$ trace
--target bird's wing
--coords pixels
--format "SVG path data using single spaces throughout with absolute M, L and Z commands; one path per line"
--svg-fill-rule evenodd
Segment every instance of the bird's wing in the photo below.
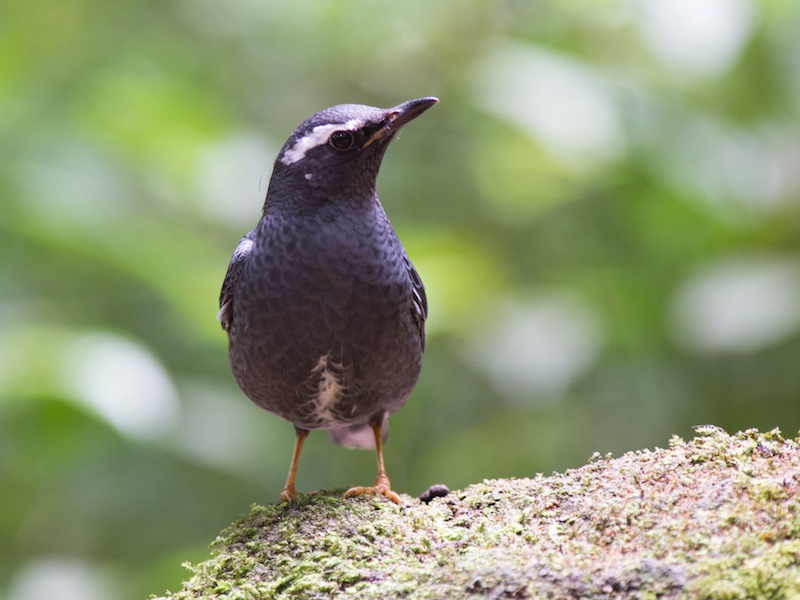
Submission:
M 220 323 L 223 330 L 229 331 L 232 323 L 234 294 L 236 283 L 248 258 L 251 253 L 254 246 L 254 233 L 251 231 L 243 237 L 233 253 L 222 287 L 220 295 L 220 308 L 216 318 Z
M 425 322 L 427 318 L 428 312 L 427 298 L 424 286 L 415 268 L 407 256 L 404 257 L 406 266 L 412 285 L 412 318 L 417 327 L 423 350 L 425 345 Z

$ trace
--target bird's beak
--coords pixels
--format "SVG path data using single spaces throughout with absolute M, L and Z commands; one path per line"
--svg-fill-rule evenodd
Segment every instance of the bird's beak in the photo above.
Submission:
M 404 125 L 417 117 L 439 101 L 436 97 L 426 97 L 407 101 L 387 111 L 387 116 L 383 125 L 370 136 L 363 145 L 362 148 L 366 148 L 375 142 L 383 140 L 393 135 Z

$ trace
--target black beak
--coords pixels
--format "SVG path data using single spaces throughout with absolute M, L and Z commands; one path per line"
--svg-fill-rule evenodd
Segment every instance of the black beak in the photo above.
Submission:
M 384 125 L 377 130 L 367 139 L 361 148 L 366 148 L 374 142 L 383 140 L 393 135 L 404 125 L 420 115 L 439 101 L 436 97 L 426 97 L 407 101 L 386 111 L 387 115 Z

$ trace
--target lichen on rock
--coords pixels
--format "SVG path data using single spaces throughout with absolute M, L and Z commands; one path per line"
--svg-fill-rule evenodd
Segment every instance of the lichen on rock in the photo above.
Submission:
M 289 504 L 253 506 L 249 516 L 228 527 L 212 545 L 212 558 L 191 568 L 193 574 L 180 591 L 164 597 L 173 600 L 205 599 L 254 600 L 277 598 L 608 598 L 705 598 L 710 599 L 789 598 L 800 594 L 800 446 L 796 440 L 784 440 L 777 430 L 766 433 L 750 430 L 733 435 L 707 425 L 689 443 L 673 437 L 668 448 L 631 452 L 617 458 L 596 458 L 584 467 L 559 474 L 523 479 L 488 480 L 425 503 L 404 495 L 401 508 L 381 498 L 342 499 L 340 491 L 303 496 Z

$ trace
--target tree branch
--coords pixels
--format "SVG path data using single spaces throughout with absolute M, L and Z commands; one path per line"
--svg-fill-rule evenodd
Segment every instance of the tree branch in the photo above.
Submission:
M 800 593 L 800 502 L 798 485 L 800 447 L 796 441 L 783 439 L 777 430 L 765 434 L 751 430 L 731 436 L 708 425 L 689 443 L 673 437 L 668 449 L 633 452 L 614 459 L 595 457 L 585 467 L 546 477 L 485 481 L 427 503 L 405 496 L 402 508 L 380 498 L 341 499 L 339 492 L 302 496 L 295 503 L 253 507 L 250 516 L 232 525 L 212 544 L 213 558 L 191 568 L 194 572 L 181 591 L 164 597 L 173 600 L 202 598 L 239 599 L 352 597 L 363 598 L 464 598 L 478 596 L 497 598 L 784 598 Z

